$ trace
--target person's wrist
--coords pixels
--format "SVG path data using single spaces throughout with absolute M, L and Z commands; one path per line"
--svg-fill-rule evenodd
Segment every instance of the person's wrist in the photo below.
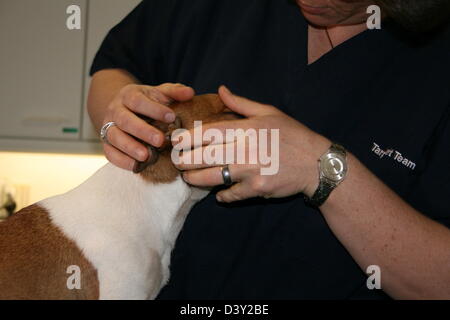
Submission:
M 311 150 L 309 154 L 310 154 L 307 167 L 308 167 L 307 181 L 305 189 L 303 190 L 303 194 L 310 198 L 314 195 L 319 185 L 319 173 L 318 162 L 321 156 L 326 153 L 332 144 L 330 140 L 318 134 L 316 134 L 311 140 L 309 149 Z

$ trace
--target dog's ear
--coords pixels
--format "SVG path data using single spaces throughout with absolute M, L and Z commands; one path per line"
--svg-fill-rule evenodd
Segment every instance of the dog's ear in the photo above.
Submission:
M 174 102 L 170 106 L 177 116 L 176 121 L 172 125 L 140 116 L 144 120 L 149 124 L 155 127 L 165 134 L 165 141 L 161 147 L 156 148 L 138 139 L 136 139 L 148 148 L 150 156 L 145 162 L 136 162 L 132 172 L 137 173 L 141 173 L 147 168 L 156 164 L 161 155 L 166 155 L 172 148 L 171 136 L 174 131 L 181 128 L 190 129 L 194 128 L 194 122 L 200 120 L 204 123 L 208 123 L 229 120 L 235 120 L 241 118 L 224 105 L 220 98 L 217 94 L 207 94 L 205 95 L 195 96 L 192 100 L 183 102 Z
M 137 161 L 136 162 L 132 171 L 137 174 L 142 172 L 148 167 L 155 164 L 158 160 L 161 153 L 168 150 L 172 147 L 171 138 L 172 133 L 176 130 L 181 128 L 182 124 L 180 118 L 177 117 L 174 123 L 169 124 L 147 118 L 142 117 L 147 123 L 155 127 L 164 133 L 165 138 L 163 143 L 161 147 L 157 148 L 139 139 L 137 139 L 140 143 L 144 144 L 148 149 L 149 154 L 149 158 L 145 161 L 141 162 Z

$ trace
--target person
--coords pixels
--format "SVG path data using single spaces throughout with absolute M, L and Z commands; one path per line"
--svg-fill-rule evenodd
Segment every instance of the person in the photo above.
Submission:
M 159 296 L 163 299 L 450 299 L 450 166 L 450 108 L 449 63 L 450 33 L 446 20 L 450 11 L 448 0 L 374 0 L 383 15 L 381 29 L 367 30 L 369 0 L 260 0 L 256 1 L 226 0 L 145 0 L 107 35 L 93 63 L 88 109 L 97 130 L 110 121 L 116 123 L 107 132 L 104 150 L 106 157 L 117 166 L 131 171 L 135 161 L 144 161 L 151 155 L 134 137 L 158 147 L 163 142 L 163 134 L 139 118 L 138 114 L 169 123 L 176 117 L 168 106 L 173 101 L 188 101 L 196 94 L 217 92 L 228 107 L 245 119 L 208 125 L 223 131 L 227 128 L 280 129 L 280 168 L 278 174 L 270 176 L 259 175 L 259 165 L 179 165 L 186 182 L 199 187 L 215 187 L 213 192 L 190 212 L 172 255 L 171 279 Z M 224 170 L 235 183 L 224 187 Z

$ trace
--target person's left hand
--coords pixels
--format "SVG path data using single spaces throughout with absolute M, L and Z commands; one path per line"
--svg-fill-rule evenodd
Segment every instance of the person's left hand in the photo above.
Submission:
M 261 168 L 268 167 L 260 163 L 254 164 L 238 164 L 237 159 L 226 159 L 227 163 L 216 163 L 212 165 L 204 162 L 197 164 L 176 164 L 177 168 L 184 170 L 183 177 L 186 182 L 192 185 L 200 187 L 212 187 L 224 184 L 221 170 L 224 164 L 228 164 L 232 180 L 236 183 L 229 188 L 218 193 L 216 198 L 220 202 L 233 202 L 255 197 L 280 198 L 300 193 L 311 197 L 318 185 L 319 178 L 317 161 L 324 152 L 330 147 L 331 143 L 328 139 L 314 132 L 294 119 L 272 106 L 261 104 L 232 94 L 226 87 L 222 86 L 219 90 L 219 95 L 226 106 L 234 112 L 247 118 L 239 120 L 203 124 L 203 132 L 211 128 L 220 130 L 224 136 L 227 129 L 255 129 L 257 133 L 262 129 L 268 129 L 268 136 L 266 145 L 270 145 L 271 136 L 270 135 L 271 129 L 279 129 L 279 168 L 278 173 L 271 175 L 261 175 Z M 204 152 L 205 148 L 220 148 L 225 155 L 226 149 L 231 147 L 236 150 L 236 141 L 226 144 L 207 145 L 210 141 L 204 141 L 198 145 L 191 144 L 190 139 L 182 139 L 181 143 L 177 143 L 178 148 L 194 147 L 191 151 L 184 151 L 181 157 L 182 162 L 189 163 L 186 159 L 193 159 L 193 152 Z M 246 144 L 246 160 L 251 152 L 258 152 L 258 146 L 249 147 L 248 138 Z M 187 133 L 194 137 L 194 128 Z

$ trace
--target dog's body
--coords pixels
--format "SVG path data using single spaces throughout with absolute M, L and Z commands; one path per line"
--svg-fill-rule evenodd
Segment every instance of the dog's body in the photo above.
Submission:
M 143 299 L 154 298 L 168 278 L 170 254 L 177 236 L 192 205 L 205 193 L 190 187 L 179 177 L 173 182 L 165 184 L 153 184 L 132 173 L 108 164 L 77 188 L 65 194 L 45 200 L 37 204 L 42 214 L 47 214 L 54 227 L 74 242 L 75 247 L 54 256 L 44 255 L 55 264 L 64 263 L 59 267 L 62 272 L 57 275 L 49 273 L 49 277 L 56 276 L 60 278 L 61 292 L 55 294 L 80 294 L 77 289 L 69 290 L 67 284 L 70 274 L 64 273 L 71 265 L 79 266 L 80 251 L 90 263 L 87 271 L 80 267 L 81 275 L 81 291 L 84 297 L 90 299 Z M 20 295 L 12 298 L 47 298 L 53 294 L 45 291 L 46 285 L 31 275 L 27 285 L 41 286 L 35 289 L 38 297 L 24 297 Z M 11 298 L 13 288 L 4 288 L 3 281 L 11 282 L 11 275 L 20 270 L 12 271 L 0 275 L 0 298 L 4 295 Z M 48 241 L 37 246 L 55 246 L 55 236 L 48 239 L 35 239 L 39 241 Z M 21 244 L 20 238 L 6 245 L 11 249 Z M 87 284 L 93 281 L 99 284 L 94 290 Z M 23 232 L 30 232 L 30 226 L 23 223 Z M 62 254 L 68 257 L 62 261 L 57 260 Z M 18 213 L 13 219 L 20 219 L 22 213 Z M 25 210 L 24 215 L 33 214 Z M 86 284 L 89 292 L 85 292 Z M 12 286 L 20 285 L 15 282 Z M 20 268 L 25 266 L 14 266 Z
M 207 191 L 195 188 L 186 184 L 171 163 L 169 153 L 165 153 L 155 165 L 140 174 L 135 174 L 108 164 L 81 185 L 68 193 L 45 200 L 23 210 L 0 224 L 0 299 L 153 299 L 169 279 L 170 255 L 177 237 L 192 206 L 207 195 Z M 215 95 L 196 97 L 192 103 L 179 109 L 177 113 L 182 119 L 186 128 L 192 127 L 193 120 L 213 121 L 220 120 L 224 106 Z M 81 288 L 70 284 L 79 271 Z

